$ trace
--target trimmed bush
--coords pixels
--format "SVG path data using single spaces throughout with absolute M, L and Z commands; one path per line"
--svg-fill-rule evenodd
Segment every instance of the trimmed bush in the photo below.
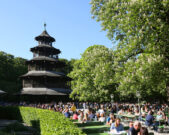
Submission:
M 40 135 L 85 135 L 81 130 L 68 119 L 63 115 L 61 113 L 48 110 L 39 109 L 30 107 L 0 107 L 0 118 L 12 119 L 17 120 L 21 122 L 23 122 L 30 126 L 31 126 L 38 130 Z

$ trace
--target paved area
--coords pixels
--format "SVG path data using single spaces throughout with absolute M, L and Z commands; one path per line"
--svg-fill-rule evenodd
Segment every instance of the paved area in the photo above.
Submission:
M 14 123 L 18 121 L 14 120 L 0 120 L 0 128 L 2 128 Z

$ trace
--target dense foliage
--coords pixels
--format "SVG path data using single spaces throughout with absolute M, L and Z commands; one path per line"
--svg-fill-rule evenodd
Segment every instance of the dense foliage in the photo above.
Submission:
M 58 112 L 54 112 L 54 111 L 40 109 L 28 107 L 0 107 L 0 118 L 5 118 L 12 119 L 16 120 L 16 119 L 25 123 L 30 126 L 34 127 L 35 128 L 39 131 L 41 135 L 84 135 L 80 129 L 76 126 L 68 119 L 63 115 Z
M 119 84 L 118 90 L 122 96 L 127 97 L 132 95 L 136 95 L 137 91 L 141 93 L 141 98 L 147 99 L 148 96 L 150 100 L 156 97 L 160 99 L 166 99 L 167 95 L 166 93 L 169 92 L 169 28 L 169 0 L 110 0 L 91 0 L 92 9 L 91 10 L 93 16 L 96 20 L 101 22 L 102 29 L 107 31 L 109 39 L 117 43 L 117 47 L 115 55 L 115 59 L 114 64 L 116 68 L 116 80 Z
M 20 78 L 19 80 L 19 76 L 20 76 L 27 72 L 27 65 L 26 67 L 25 62 L 26 60 L 22 58 L 16 57 L 14 57 L 14 56 L 1 51 L 0 52 L 0 89 L 10 93 L 14 93 L 18 92 L 21 88 L 22 84 Z
M 71 97 L 77 99 L 81 101 L 101 101 L 99 102 L 106 101 L 110 101 L 111 97 L 111 94 L 115 93 L 115 88 L 114 79 L 113 60 L 113 52 L 104 46 L 100 45 L 95 45 L 86 49 L 86 50 L 82 55 L 81 59 L 76 61 L 74 65 L 73 71 L 68 75 L 73 78 L 72 85 L 73 92 L 71 93 Z
M 76 59 L 67 60 L 67 59 L 60 58 L 59 60 L 65 63 L 65 67 L 62 69 L 62 73 L 63 71 L 66 75 L 70 73 L 73 69 L 73 64 L 75 63 Z

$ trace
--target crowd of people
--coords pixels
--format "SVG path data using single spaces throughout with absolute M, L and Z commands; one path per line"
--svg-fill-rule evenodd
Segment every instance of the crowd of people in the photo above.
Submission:
M 81 123 L 86 123 L 92 121 L 97 121 L 105 123 L 108 126 L 110 126 L 110 132 L 123 132 L 124 130 L 124 120 L 128 120 L 128 127 L 129 125 L 128 133 L 132 135 L 147 135 L 148 133 L 148 129 L 152 128 L 153 130 L 157 131 L 160 125 L 164 125 L 168 126 L 169 124 L 169 106 L 166 104 L 153 104 L 147 103 L 139 105 L 138 104 L 124 103 L 104 103 L 104 104 L 85 102 L 69 102 L 65 103 L 61 102 L 55 103 L 54 102 L 49 104 L 45 103 L 30 103 L 22 102 L 18 104 L 10 103 L 0 103 L 0 105 L 14 105 L 27 106 L 45 109 L 51 110 L 62 113 L 65 117 L 72 119 L 70 120 L 75 120 Z M 131 117 L 123 117 L 125 116 L 133 116 Z

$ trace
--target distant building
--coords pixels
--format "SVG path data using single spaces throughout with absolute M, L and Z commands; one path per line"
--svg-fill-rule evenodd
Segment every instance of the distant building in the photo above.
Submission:
M 70 84 L 71 78 L 67 77 L 62 71 L 61 69 L 64 68 L 65 64 L 64 62 L 59 61 L 58 56 L 61 52 L 60 50 L 53 47 L 52 44 L 56 40 L 48 34 L 45 27 L 45 30 L 39 36 L 35 37 L 35 40 L 38 41 L 38 46 L 36 46 L 30 49 L 30 50 L 33 54 L 33 59 L 30 60 L 25 63 L 28 65 L 28 73 L 25 74 L 21 76 L 21 78 L 23 82 L 23 89 L 21 90 L 21 94 L 24 95 L 69 95 L 71 92 L 70 88 Z

